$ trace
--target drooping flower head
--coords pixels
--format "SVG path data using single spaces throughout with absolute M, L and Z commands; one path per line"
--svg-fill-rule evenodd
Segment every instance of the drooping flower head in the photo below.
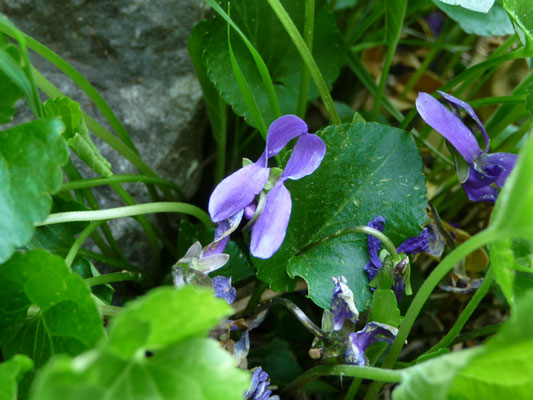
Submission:
M 265 150 L 256 162 L 245 166 L 223 180 L 214 190 L 210 198 L 208 209 L 212 220 L 218 224 L 226 224 L 227 219 L 240 222 L 244 213 L 249 218 L 254 212 L 259 214 L 253 223 L 250 247 L 253 256 L 261 258 L 269 258 L 278 250 L 284 240 L 292 208 L 292 204 L 290 195 L 284 184 L 288 179 L 295 180 L 302 178 L 314 172 L 320 164 L 325 154 L 326 149 L 323 140 L 318 136 L 308 133 L 308 128 L 305 122 L 296 116 L 292 115 L 286 115 L 275 120 L 270 126 L 268 131 Z M 265 189 L 271 171 L 268 167 L 268 159 L 276 155 L 294 138 L 298 138 L 285 169 L 267 194 L 261 210 L 255 208 L 256 197 Z
M 416 107 L 419 113 L 426 123 L 446 138 L 462 157 L 468 165 L 464 173 L 458 163 L 457 167 L 459 180 L 468 196 L 473 201 L 481 201 L 496 202 L 498 192 L 494 184 L 501 189 L 517 161 L 517 155 L 509 153 L 496 153 L 488 154 L 490 146 L 490 140 L 484 127 L 472 108 L 467 103 L 448 94 L 439 91 L 454 112 L 450 111 L 428 93 L 420 92 L 416 101 Z M 460 110 L 465 111 L 470 118 L 474 121 L 484 137 L 485 145 L 483 151 L 478 143 L 474 134 L 460 119 Z
M 368 235 L 368 243 L 369 259 L 368 263 L 364 266 L 364 270 L 367 274 L 371 282 L 374 279 L 384 264 L 380 257 L 381 241 L 374 236 Z M 397 248 L 398 253 L 411 254 L 415 254 L 429 251 L 430 245 L 428 229 L 424 228 L 421 233 L 417 236 L 409 238 L 399 246 Z M 396 264 L 393 269 L 394 281 L 392 288 L 396 295 L 399 304 L 405 289 L 406 277 L 409 258 L 404 258 Z M 383 233 L 385 221 L 383 217 L 378 215 L 366 225 Z
M 391 326 L 386 324 L 375 322 L 370 322 L 365 326 L 363 330 L 350 334 L 349 336 L 347 349 L 344 356 L 347 363 L 351 365 L 365 366 L 369 366 L 369 361 L 365 354 L 366 349 L 372 344 L 376 342 L 383 342 L 392 343 L 394 340 L 398 332 L 397 328 Z

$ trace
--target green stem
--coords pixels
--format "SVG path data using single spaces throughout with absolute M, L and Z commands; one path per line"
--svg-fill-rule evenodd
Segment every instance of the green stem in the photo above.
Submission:
M 117 269 L 126 270 L 133 272 L 137 272 L 144 273 L 143 269 L 141 267 L 133 265 L 125 261 L 116 258 L 103 255 L 99 254 L 83 248 L 79 248 L 78 254 L 88 258 L 105 264 L 109 266 Z
M 523 103 L 526 99 L 526 95 L 512 95 L 510 96 L 490 97 L 486 98 L 473 100 L 468 102 L 472 108 L 476 108 L 493 105 L 499 104 L 518 103 Z
M 399 261 L 399 255 L 393 242 L 382 232 L 368 226 L 358 226 L 354 227 L 341 229 L 329 235 L 323 237 L 317 241 L 311 243 L 307 245 L 299 252 L 300 254 L 325 243 L 336 238 L 351 234 L 364 234 L 371 235 L 379 239 L 385 247 L 386 247 L 390 254 L 396 262 Z
M 123 174 L 106 177 L 95 178 L 80 180 L 70 181 L 63 184 L 59 191 L 62 192 L 99 186 L 109 185 L 113 183 L 149 183 L 170 188 L 183 195 L 182 189 L 174 183 L 165 179 L 151 176 L 143 175 Z
M 334 105 L 333 100 L 330 94 L 326 83 L 310 51 L 300 33 L 291 18 L 282 5 L 279 0 L 267 0 L 275 13 L 287 32 L 301 56 L 304 63 L 307 67 L 319 92 L 329 117 L 332 124 L 340 126 L 341 122 Z
M 102 304 L 98 304 L 98 307 L 103 316 L 107 316 L 114 317 L 118 315 L 123 312 L 123 308 L 110 305 Z
M 314 28 L 315 8 L 315 0 L 306 0 L 305 3 L 304 35 L 304 42 L 312 53 Z M 305 65 L 302 68 L 299 96 L 297 111 L 297 115 L 302 118 L 305 118 L 310 81 L 311 77 L 309 68 Z
M 384 382 L 400 382 L 404 373 L 402 370 L 395 370 L 371 367 L 367 367 L 348 365 L 320 365 L 307 371 L 294 380 L 285 390 L 285 392 L 289 392 L 293 391 L 302 385 L 306 383 L 324 376 L 329 376 L 334 375 L 367 379 Z
M 191 215 L 197 218 L 207 227 L 212 227 L 213 225 L 207 213 L 198 207 L 186 203 L 172 202 L 161 202 L 157 203 L 148 203 L 102 210 L 65 212 L 50 214 L 46 220 L 38 224 L 38 226 L 69 222 L 105 220 L 118 218 L 129 217 L 152 213 L 160 213 L 164 212 L 171 213 L 181 213 Z
M 469 240 L 461 244 L 444 259 L 439 264 L 431 273 L 419 289 L 415 297 L 411 303 L 401 324 L 397 335 L 383 364 L 384 368 L 391 368 L 395 362 L 420 311 L 434 289 L 438 284 L 454 266 L 469 254 L 484 245 L 498 237 L 497 231 L 487 229 L 474 236 Z M 382 386 L 380 382 L 373 382 L 370 387 L 364 399 L 367 400 L 376 398 Z
M 500 324 L 495 324 L 486 326 L 470 331 L 464 333 L 459 335 L 455 338 L 451 344 L 463 343 L 463 342 L 481 337 L 490 335 L 496 333 L 501 327 L 503 323 L 498 323 Z
M 94 231 L 101 225 L 105 222 L 103 221 L 96 221 L 91 223 L 86 227 L 82 231 L 75 240 L 70 249 L 65 259 L 65 263 L 70 269 L 73 262 L 79 250 L 85 241 L 89 236 Z
M 493 275 L 489 270 L 483 282 L 469 302 L 453 326 L 441 340 L 423 354 L 427 354 L 449 346 L 460 332 L 468 320 L 488 291 L 494 279 Z
M 111 273 L 97 276 L 85 279 L 85 282 L 91 287 L 115 282 L 126 281 L 137 281 L 141 279 L 141 275 L 137 273 L 125 272 L 114 272 L 116 273 Z

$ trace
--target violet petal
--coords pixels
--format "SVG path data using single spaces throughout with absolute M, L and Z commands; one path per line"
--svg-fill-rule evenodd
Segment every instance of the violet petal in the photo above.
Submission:
M 265 208 L 253 226 L 252 231 L 250 247 L 252 255 L 255 257 L 266 259 L 271 257 L 280 247 L 285 237 L 288 224 L 290 217 L 292 205 L 290 194 L 281 181 L 279 181 L 272 190 L 267 194 Z
M 378 269 L 382 267 L 382 262 L 379 256 L 379 252 L 382 245 L 380 240 L 374 236 L 370 235 L 367 235 L 368 239 L 368 247 L 370 262 Z M 382 216 L 379 215 L 372 220 L 366 225 L 383 233 L 384 228 L 385 220 Z
M 428 252 L 430 245 L 429 240 L 428 229 L 424 228 L 421 233 L 417 236 L 409 238 L 404 242 L 397 248 L 398 253 L 415 254 L 423 252 Z
M 484 137 L 485 143 L 485 147 L 483 151 L 486 152 L 490 149 L 490 140 L 488 135 L 481 121 L 476 114 L 472 107 L 467 103 L 447 93 L 440 91 L 437 92 L 453 107 L 457 109 L 462 109 L 475 121 L 478 126 Z
M 299 136 L 300 135 L 308 132 L 307 124 L 301 119 L 295 115 L 285 115 L 272 122 L 268 130 L 267 137 L 267 142 L 265 151 L 257 162 L 260 166 L 267 167 L 267 159 L 273 157 L 281 151 L 289 141 Z
M 416 101 L 416 107 L 419 113 L 426 123 L 430 125 L 435 130 L 445 137 L 470 165 L 473 162 L 474 158 L 482 154 L 482 152 L 472 132 L 464 125 L 462 121 L 458 118 L 442 104 L 427 93 L 420 92 Z
M 237 363 L 237 365 L 242 365 L 247 356 L 250 348 L 249 331 L 247 330 L 242 333 L 240 340 L 236 342 L 234 347 L 233 356 Z
M 465 191 L 470 200 L 475 201 L 485 201 L 494 203 L 496 201 L 498 194 L 497 189 L 491 186 L 490 186 L 497 178 L 492 177 L 490 178 L 485 175 L 480 173 L 471 165 L 469 176 L 466 182 L 462 184 Z
M 223 298 L 228 304 L 232 304 L 235 301 L 237 293 L 235 288 L 231 286 L 231 277 L 216 276 L 212 278 L 212 280 L 216 297 Z
M 516 163 L 518 156 L 517 154 L 507 153 L 500 152 L 502 153 L 495 153 L 483 155 L 480 158 L 479 162 L 484 172 L 489 173 L 496 167 L 498 168 L 499 172 L 498 176 L 495 182 L 498 187 L 502 188 L 509 174 L 510 174 Z
M 324 141 L 319 136 L 312 134 L 306 133 L 301 135 L 295 145 L 285 169 L 280 179 L 289 179 L 296 180 L 313 173 L 317 169 L 325 155 L 326 149 Z
M 369 363 L 367 358 L 364 353 L 370 345 L 376 342 L 383 342 L 392 343 L 397 335 L 398 329 L 389 325 L 376 322 L 370 322 L 365 326 L 363 330 L 350 334 L 348 340 L 348 345 L 345 354 L 345 359 L 347 363 L 351 365 L 368 366 Z
M 223 237 L 217 241 L 211 243 L 204 248 L 203 257 L 205 259 L 217 255 L 222 255 L 223 252 L 226 246 L 229 241 L 230 236 L 226 236 L 224 237 Z
M 394 281 L 393 286 L 392 284 L 392 289 L 395 294 L 398 304 L 400 304 L 404 291 L 405 293 L 406 280 L 407 268 L 409 264 L 409 259 L 410 258 L 406 257 L 399 262 L 398 262 L 393 271 Z
M 343 276 L 339 276 L 338 278 L 332 277 L 333 282 L 335 286 L 332 297 L 331 304 L 331 311 L 334 316 L 334 323 L 333 330 L 340 330 L 343 326 L 346 319 L 351 320 L 354 324 L 358 322 L 359 313 L 355 305 L 353 293 L 347 285 L 347 279 Z
M 236 213 L 225 219 L 219 222 L 216 227 L 215 232 L 214 242 L 217 242 L 226 237 L 230 237 L 228 236 L 237 229 L 241 221 L 243 216 L 244 210 L 241 210 Z
M 269 174 L 269 169 L 260 166 L 254 163 L 240 169 L 219 183 L 211 195 L 208 208 L 211 219 L 215 222 L 220 222 L 232 216 L 242 210 L 254 200 L 255 196 L 261 192 L 267 182 Z

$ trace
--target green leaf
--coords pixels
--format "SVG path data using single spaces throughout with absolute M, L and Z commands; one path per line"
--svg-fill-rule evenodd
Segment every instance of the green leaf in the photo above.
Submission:
M 432 0 L 436 5 L 451 18 L 457 22 L 466 33 L 473 34 L 480 36 L 502 36 L 514 33 L 514 29 L 511 21 L 504 9 L 499 3 L 495 3 L 490 10 L 486 13 L 471 11 L 459 6 L 450 5 L 438 0 Z
M 8 259 L 16 247 L 25 245 L 32 238 L 35 223 L 43 221 L 50 212 L 51 204 L 50 194 L 58 190 L 63 178 L 60 167 L 68 161 L 68 154 L 65 141 L 61 134 L 64 130 L 64 125 L 59 119 L 43 119 L 0 132 L 0 212 L 2 216 L 0 220 L 0 263 Z
M 17 398 L 17 391 L 18 393 L 17 383 L 24 374 L 33 368 L 33 362 L 27 357 L 23 355 L 16 355 L 7 361 L 0 363 L 0 400 L 12 400 Z
M 474 11 L 480 13 L 487 13 L 491 8 L 496 0 L 441 0 L 441 2 L 451 5 L 457 5 L 469 10 Z
M 533 240 L 533 186 L 531 183 L 533 180 L 533 137 L 530 137 L 523 147 L 519 155 L 518 160 L 512 172 L 507 179 L 505 184 L 498 197 L 491 219 L 489 229 L 492 229 L 498 237 L 503 237 L 520 238 Z
M 32 389 L 31 399 L 37 400 L 86 400 L 101 399 L 128 400 L 155 399 L 240 400 L 249 383 L 249 373 L 236 368 L 233 358 L 215 341 L 201 337 L 232 309 L 224 301 L 215 298 L 210 290 L 188 287 L 177 290 L 168 287 L 157 289 L 126 307 L 125 311 L 113 321 L 108 342 L 103 342 L 98 349 L 84 354 L 74 359 L 57 358 L 42 371 Z
M 289 343 L 276 337 L 266 345 L 259 347 L 252 347 L 248 359 L 248 367 L 260 366 L 268 373 L 273 384 L 279 384 L 288 385 L 302 373 L 302 369 L 299 364 L 296 357 L 293 352 Z
M 397 298 L 392 290 L 377 289 L 373 294 L 373 298 L 369 321 L 374 321 L 387 324 L 396 327 L 400 326 L 401 319 L 401 315 L 397 305 Z
M 533 45 L 533 9 L 530 0 L 501 0 L 503 6 L 509 14 L 518 28 L 517 32 L 525 44 L 531 49 Z
M 291 289 L 294 283 L 289 277 L 301 276 L 308 282 L 310 296 L 315 303 L 326 309 L 330 307 L 331 296 L 334 286 L 330 278 L 344 275 L 354 295 L 357 308 L 361 311 L 365 309 L 370 298 L 367 276 L 363 269 L 368 260 L 366 235 L 356 234 L 340 237 L 304 251 L 305 247 L 340 229 L 366 224 L 379 214 L 386 218 L 385 232 L 397 246 L 409 237 L 417 235 L 426 219 L 425 208 L 427 204 L 425 184 L 421 159 L 413 139 L 407 132 L 381 124 L 359 122 L 329 127 L 317 134 L 325 140 L 327 151 L 321 165 L 315 173 L 298 181 L 290 181 L 286 183 L 292 199 L 292 212 L 285 240 L 281 248 L 272 258 L 267 260 L 253 259 L 260 279 L 270 284 L 272 290 L 281 291 Z
M 44 105 L 45 116 L 50 117 L 60 117 L 65 125 L 66 128 L 64 134 L 67 139 L 68 146 L 92 169 L 100 175 L 108 177 L 112 175 L 111 169 L 111 165 L 101 154 L 99 150 L 94 144 L 91 139 L 83 117 L 82 111 L 78 103 L 67 97 L 58 97 L 46 101 Z
M 2 94 L 0 97 L 0 124 L 4 124 L 11 121 L 15 112 L 15 104 L 17 100 L 24 96 L 24 94 L 18 86 L 3 70 L 6 66 L 0 69 L 0 93 Z M 11 56 L 15 64 L 20 66 L 21 58 L 17 48 L 9 42 L 6 36 L 0 33 L 0 50 L 5 51 L 4 56 Z M 21 70 L 20 74 L 24 74 Z
M 81 277 L 68 271 L 63 259 L 43 250 L 35 250 L 24 253 L 15 253 L 9 261 L 0 266 L 0 279 L 3 289 L 0 299 L 0 345 L 5 357 L 20 353 L 31 357 L 38 368 L 53 355 L 64 353 L 71 355 L 76 355 L 94 346 L 103 334 L 103 324 L 94 302 L 91 298 L 89 289 Z
M 269 5 L 267 1 L 233 0 L 231 4 L 231 17 L 261 55 L 273 80 L 282 114 L 296 113 L 303 64 L 300 56 L 288 35 Z M 253 123 L 234 77 L 228 50 L 226 30 L 228 24 L 219 16 L 211 20 L 204 42 L 204 61 L 210 79 L 227 103 L 231 105 L 237 114 L 246 118 L 248 123 Z M 316 11 L 314 27 L 313 55 L 328 85 L 331 86 L 338 75 L 340 66 L 340 36 L 333 17 L 325 5 Z M 238 63 L 267 125 L 276 118 L 276 113 L 270 106 L 268 95 L 256 65 L 248 49 L 236 32 L 232 28 L 231 35 L 231 44 Z M 304 23 L 304 0 L 284 0 L 283 4 L 301 33 Z M 310 85 L 309 100 L 315 99 L 318 95 L 316 86 Z M 227 9 L 225 0 L 221 8 Z
M 491 264 L 491 270 L 494 275 L 496 281 L 500 286 L 509 304 L 512 304 L 513 298 L 513 286 L 514 274 L 513 267 L 515 262 L 512 250 L 511 249 L 511 239 L 507 238 L 494 241 L 489 244 L 489 249 Z

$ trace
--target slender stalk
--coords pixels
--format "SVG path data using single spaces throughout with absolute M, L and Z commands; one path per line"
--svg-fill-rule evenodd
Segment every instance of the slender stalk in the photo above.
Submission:
M 302 385 L 306 383 L 319 378 L 323 376 L 334 375 L 367 379 L 383 382 L 400 382 L 404 373 L 402 370 L 395 370 L 372 367 L 367 367 L 348 365 L 320 365 L 307 371 L 294 380 L 284 391 L 289 392 L 293 391 Z
M 423 354 L 427 354 L 449 346 L 454 340 L 460 332 L 468 320 L 488 291 L 494 279 L 493 275 L 489 270 L 483 282 L 469 302 L 453 326 L 443 338 Z
M 70 269 L 73 262 L 79 250 L 85 241 L 89 236 L 94 231 L 101 225 L 105 222 L 103 221 L 96 221 L 91 223 L 86 227 L 82 231 L 75 240 L 70 249 L 65 259 L 65 263 Z
M 110 305 L 102 304 L 98 304 L 99 311 L 100 311 L 102 315 L 107 316 L 113 317 L 118 315 L 123 312 L 123 308 Z
M 102 210 L 83 211 L 65 212 L 50 214 L 46 220 L 37 225 L 40 226 L 67 222 L 88 221 L 104 220 L 134 216 L 152 213 L 160 213 L 164 212 L 173 213 L 181 213 L 191 215 L 199 219 L 207 228 L 213 225 L 207 213 L 198 207 L 186 203 L 172 202 L 159 202 L 157 203 L 148 203 Z
M 116 175 L 108 177 L 104 177 L 70 181 L 63 184 L 59 191 L 59 192 L 63 192 L 85 188 L 108 185 L 115 183 L 149 183 L 170 188 L 182 195 L 184 195 L 180 187 L 174 183 L 165 179 L 151 176 L 144 175 L 124 174 Z
M 305 7 L 304 32 L 303 38 L 308 48 L 312 53 L 314 28 L 315 8 L 315 0 L 305 0 Z M 302 118 L 305 118 L 310 81 L 311 77 L 309 68 L 304 64 L 302 68 L 300 87 L 298 104 L 297 109 L 297 115 Z
M 78 254 L 88 258 L 105 264 L 114 268 L 135 272 L 144 273 L 143 269 L 139 266 L 133 265 L 127 262 L 116 258 L 103 255 L 99 254 L 83 248 L 79 248 Z
M 384 368 L 391 368 L 395 362 L 420 311 L 434 289 L 445 275 L 459 262 L 466 256 L 480 247 L 498 238 L 498 232 L 493 230 L 487 229 L 474 236 L 469 240 L 463 243 L 453 251 L 435 268 L 422 285 L 411 303 L 401 324 L 397 335 L 383 364 Z M 368 400 L 376 398 L 382 386 L 380 382 L 373 382 L 369 388 L 364 399 Z
M 324 79 L 309 49 L 294 23 L 282 5 L 279 0 L 267 0 L 275 13 L 287 32 L 301 56 L 304 63 L 307 67 L 319 92 L 329 117 L 332 124 L 340 126 L 341 122 Z
M 114 272 L 116 273 L 111 273 L 97 276 L 85 279 L 85 282 L 91 287 L 115 282 L 126 281 L 137 281 L 141 279 L 141 275 L 137 273 L 125 272 Z
M 379 239 L 387 249 L 393 258 L 393 260 L 399 260 L 399 256 L 396 247 L 390 239 L 383 233 L 375 229 L 368 226 L 355 226 L 357 227 L 346 228 L 339 230 L 332 234 L 325 236 L 317 241 L 311 243 L 307 245 L 299 252 L 300 254 L 325 243 L 336 238 L 351 234 L 364 234 L 371 235 Z
M 502 327 L 503 323 L 494 324 L 482 327 L 481 328 L 466 332 L 457 336 L 451 344 L 455 344 L 478 338 L 478 337 L 487 336 L 495 333 Z

